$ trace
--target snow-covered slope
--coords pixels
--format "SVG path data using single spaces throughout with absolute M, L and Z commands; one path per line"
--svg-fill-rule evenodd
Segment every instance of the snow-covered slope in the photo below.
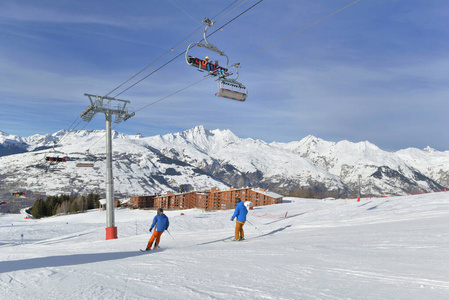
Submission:
M 336 143 L 309 136 L 297 142 L 285 143 L 269 143 L 249 138 L 241 139 L 228 130 L 207 130 L 202 125 L 182 132 L 152 137 L 132 136 L 113 131 L 113 165 L 114 187 L 117 194 L 126 196 L 184 190 L 202 190 L 211 188 L 242 187 L 248 186 L 266 188 L 284 195 L 305 189 L 348 196 L 357 194 L 360 180 L 362 194 L 403 194 L 444 189 L 433 180 L 447 184 L 448 170 L 444 167 L 449 159 L 449 151 L 432 155 L 429 151 L 424 162 L 414 163 L 417 159 L 403 154 L 387 152 L 368 142 L 353 143 L 346 141 Z M 23 138 L 0 133 L 0 193 L 9 193 L 13 190 L 44 191 L 48 194 L 69 193 L 105 193 L 105 132 L 101 130 L 60 132 Z M 67 156 L 67 163 L 50 164 L 44 160 L 45 156 Z M 76 168 L 78 162 L 94 162 L 94 168 Z
M 149 238 L 148 229 L 154 216 L 155 211 L 116 210 L 116 222 L 118 229 L 118 239 L 105 241 L 106 211 L 96 211 L 37 220 L 25 220 L 23 215 L 0 215 L 0 287 L 2 299 L 263 299 L 388 299 L 444 300 L 449 293 L 449 193 L 435 193 L 426 195 L 365 199 L 360 202 L 345 200 L 326 201 L 290 198 L 283 204 L 259 207 L 249 213 L 244 229 L 247 242 L 222 242 L 233 235 L 235 223 L 228 221 L 234 210 L 207 212 L 196 210 L 174 211 L 165 212 L 170 220 L 169 232 L 163 233 L 159 250 L 143 253 L 138 250 L 145 247 Z
M 105 131 L 77 131 L 61 134 L 61 142 L 55 149 L 51 148 L 54 142 L 46 137 L 39 138 L 35 135 L 32 139 L 39 142 L 30 146 L 36 149 L 47 149 L 19 154 L 0 157 L 0 171 L 3 191 L 12 190 L 44 191 L 48 194 L 71 193 L 78 193 L 85 194 L 92 192 L 104 194 L 105 182 Z M 134 142 L 137 138 L 114 132 L 113 137 L 113 164 L 114 186 L 116 193 L 120 195 L 137 195 L 177 190 L 182 186 L 188 189 L 194 187 L 200 189 L 213 187 L 226 188 L 225 184 L 216 179 L 212 178 L 200 170 L 182 162 L 170 160 L 145 144 Z M 67 157 L 67 162 L 61 163 L 49 163 L 44 160 L 45 156 L 62 156 Z M 94 163 L 94 168 L 81 168 L 76 166 L 78 162 Z

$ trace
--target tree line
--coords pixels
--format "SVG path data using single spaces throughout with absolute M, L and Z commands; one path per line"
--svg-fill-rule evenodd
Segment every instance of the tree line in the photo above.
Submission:
M 39 218 L 63 214 L 82 212 L 91 209 L 100 208 L 100 201 L 99 203 L 100 195 L 91 193 L 87 197 L 83 196 L 70 197 L 69 195 L 49 196 L 45 199 L 37 199 L 33 205 L 27 212 L 31 214 L 34 218 L 39 219 Z

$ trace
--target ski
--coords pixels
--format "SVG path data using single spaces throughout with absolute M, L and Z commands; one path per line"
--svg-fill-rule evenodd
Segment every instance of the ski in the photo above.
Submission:
M 161 248 L 159 247 L 151 249 L 150 250 L 140 249 L 141 252 L 146 252 L 158 250 Z
M 249 241 L 247 239 L 241 240 L 230 239 L 221 240 L 224 242 L 244 242 Z

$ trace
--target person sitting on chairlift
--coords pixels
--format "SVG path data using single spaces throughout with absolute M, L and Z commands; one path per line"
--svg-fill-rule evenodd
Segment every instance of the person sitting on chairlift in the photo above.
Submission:
M 218 60 L 216 60 L 215 63 L 216 68 L 215 71 L 217 71 L 217 72 L 220 77 L 224 77 L 225 73 L 224 69 L 222 68 L 218 68 L 219 64 L 218 65 Z
M 206 56 L 204 60 L 201 62 L 201 66 L 205 68 L 206 68 L 209 73 L 212 73 L 214 68 L 213 64 L 209 62 L 210 57 L 208 56 Z

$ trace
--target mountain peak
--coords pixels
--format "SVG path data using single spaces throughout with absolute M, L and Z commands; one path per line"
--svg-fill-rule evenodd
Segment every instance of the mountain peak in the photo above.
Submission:
M 426 147 L 422 150 L 429 153 L 435 153 L 436 151 L 435 149 L 429 146 Z
M 309 135 L 300 140 L 303 141 L 305 143 L 316 143 L 320 141 L 321 141 L 321 139 L 316 137 L 312 135 Z

